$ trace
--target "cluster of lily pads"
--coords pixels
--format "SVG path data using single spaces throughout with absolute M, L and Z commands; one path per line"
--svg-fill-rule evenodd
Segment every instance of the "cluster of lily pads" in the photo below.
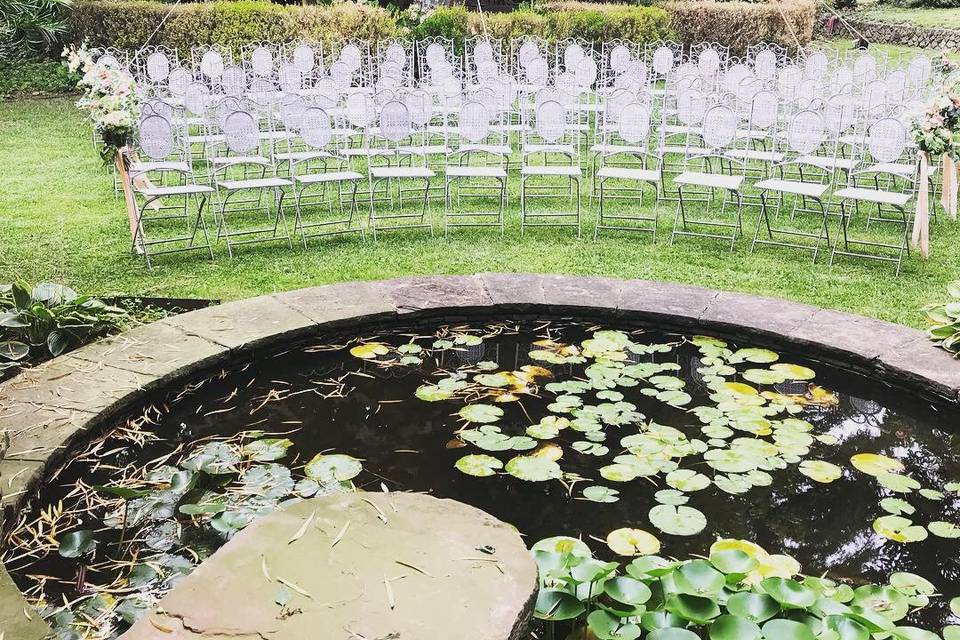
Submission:
M 635 640 L 642 636 L 648 640 L 799 640 L 941 640 L 940 634 L 903 623 L 910 612 L 927 606 L 938 595 L 936 586 L 920 576 L 904 572 L 892 573 L 887 584 L 865 584 L 855 587 L 826 578 L 800 575 L 800 565 L 791 557 L 772 555 L 756 544 L 744 540 L 719 539 L 711 546 L 707 557 L 677 561 L 655 555 L 660 546 L 640 539 L 622 546 L 629 533 L 614 532 L 607 541 L 625 555 L 637 556 L 626 564 L 596 560 L 585 542 L 571 537 L 556 537 L 538 541 L 531 549 L 539 569 L 539 587 L 535 615 L 544 621 L 563 622 L 573 628 L 568 638 L 595 638 L 599 640 Z M 943 640 L 960 639 L 960 626 L 950 625 L 943 628 Z M 953 598 L 948 606 L 960 618 L 960 598 Z
M 281 462 L 294 442 L 286 438 L 272 437 L 261 431 L 246 431 L 226 440 L 213 440 L 195 444 L 174 463 L 152 463 L 131 472 L 128 477 L 111 485 L 93 485 L 103 527 L 97 530 L 75 527 L 59 537 L 57 551 L 63 558 L 73 558 L 92 571 L 119 574 L 113 583 L 71 603 L 38 601 L 38 609 L 58 633 L 59 640 L 78 640 L 89 637 L 113 638 L 149 611 L 172 586 L 241 529 L 260 516 L 268 514 L 291 501 L 353 489 L 352 481 L 362 470 L 361 461 L 344 454 L 316 454 L 296 474 Z M 112 559 L 122 555 L 132 540 L 138 543 L 132 561 Z

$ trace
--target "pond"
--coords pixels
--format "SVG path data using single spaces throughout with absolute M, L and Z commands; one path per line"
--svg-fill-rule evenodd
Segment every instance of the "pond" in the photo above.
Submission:
M 960 447 L 955 413 L 911 401 L 909 394 L 828 367 L 807 358 L 712 338 L 569 320 L 517 321 L 391 330 L 347 341 L 300 345 L 211 374 L 150 403 L 143 411 L 83 447 L 43 488 L 30 513 L 12 530 L 3 559 L 15 580 L 64 637 L 118 634 L 178 580 L 252 519 L 293 499 L 355 488 L 371 491 L 419 491 L 466 502 L 516 526 L 528 544 L 558 534 L 583 539 L 599 559 L 623 559 L 623 554 L 652 553 L 682 559 L 706 554 L 717 537 L 751 541 L 768 550 L 775 565 L 797 561 L 806 575 L 821 575 L 856 586 L 871 582 L 886 583 L 893 572 L 907 572 L 927 578 L 944 595 L 904 620 L 931 630 L 957 621 L 946 604 L 960 592 Z

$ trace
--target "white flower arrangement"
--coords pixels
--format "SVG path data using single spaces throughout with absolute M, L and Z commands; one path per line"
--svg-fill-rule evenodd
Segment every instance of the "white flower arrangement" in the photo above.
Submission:
M 101 155 L 107 163 L 114 158 L 119 148 L 126 145 L 133 134 L 138 115 L 135 80 L 126 72 L 111 66 L 95 64 L 91 54 L 84 44 L 78 48 L 67 48 L 64 52 L 65 63 L 70 71 L 83 74 L 78 84 L 84 93 L 75 106 L 89 115 L 94 126 L 102 141 Z

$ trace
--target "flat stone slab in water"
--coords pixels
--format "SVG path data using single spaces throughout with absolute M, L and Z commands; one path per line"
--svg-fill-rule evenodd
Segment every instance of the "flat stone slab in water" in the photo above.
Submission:
M 531 614 L 537 586 L 537 568 L 518 533 L 512 527 L 469 505 L 421 494 L 360 492 L 310 499 L 263 517 L 243 530 L 181 582 L 123 636 L 124 640 L 193 640 L 225 637 L 258 640 L 302 640 L 306 638 L 373 640 L 431 640 L 444 637 L 462 640 L 516 640 L 522 637 Z

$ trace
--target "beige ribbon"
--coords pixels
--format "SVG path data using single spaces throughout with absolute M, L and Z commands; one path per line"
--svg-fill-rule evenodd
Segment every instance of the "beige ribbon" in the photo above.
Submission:
M 927 154 L 921 151 L 919 155 L 919 179 L 916 208 L 912 236 L 912 245 L 915 249 L 919 246 L 921 258 L 927 258 L 929 253 L 929 160 Z
M 957 219 L 958 197 L 958 187 L 957 166 L 951 155 L 945 154 L 942 157 L 943 174 L 942 185 L 941 202 L 944 208 L 953 220 Z

